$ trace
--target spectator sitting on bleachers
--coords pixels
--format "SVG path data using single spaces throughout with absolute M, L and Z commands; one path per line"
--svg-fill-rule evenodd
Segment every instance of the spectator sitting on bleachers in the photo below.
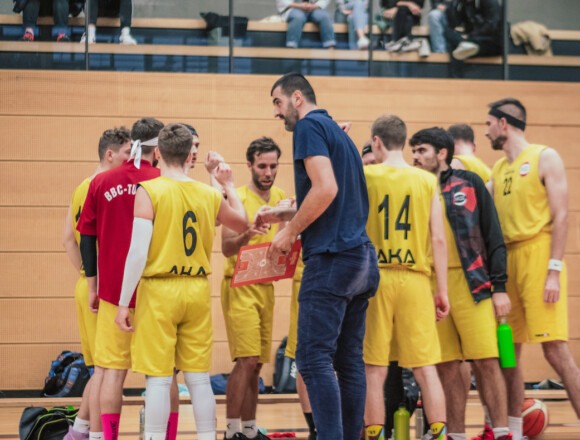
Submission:
M 132 0 L 118 0 L 114 6 L 118 5 L 119 11 L 121 34 L 118 41 L 122 44 L 134 45 L 138 44 L 131 34 L 132 10 Z M 96 42 L 96 26 L 99 9 L 99 0 L 90 0 L 88 17 L 89 21 L 88 30 L 88 42 L 91 44 Z M 82 34 L 81 43 L 85 42 L 86 35 Z M 116 2 L 108 2 L 112 4 Z
M 286 39 L 286 47 L 293 48 L 297 48 L 300 41 L 304 24 L 308 21 L 318 24 L 323 47 L 328 48 L 334 48 L 336 44 L 332 19 L 330 15 L 325 9 L 329 5 L 329 0 L 306 0 L 302 1 L 286 0 L 276 0 L 277 9 L 288 24 Z
M 58 42 L 66 42 L 70 41 L 68 34 L 68 27 L 69 5 L 68 0 L 52 0 L 52 11 L 54 19 L 54 26 L 52 32 L 53 38 Z M 40 0 L 28 0 L 24 6 L 22 11 L 23 15 L 23 21 L 24 33 L 20 40 L 27 41 L 34 41 L 36 23 L 39 16 L 41 3 Z
M 386 21 L 387 25 L 384 27 L 388 28 L 388 24 L 392 25 L 393 32 L 391 41 L 385 45 L 385 49 L 390 52 L 409 51 L 418 50 L 421 46 L 421 42 L 413 39 L 411 31 L 413 26 L 419 24 L 421 17 L 421 13 L 425 0 L 402 1 L 396 0 L 381 0 L 381 19 Z
M 365 34 L 365 29 L 368 19 L 367 8 L 368 4 L 368 0 L 336 0 L 335 23 L 348 23 L 348 40 L 350 49 L 367 49 L 370 41 Z
M 430 38 L 434 52 L 443 52 L 441 42 L 444 38 L 448 50 L 456 60 L 462 60 L 475 56 L 493 56 L 501 54 L 502 49 L 501 38 L 501 8 L 497 0 L 456 0 L 452 2 L 446 1 L 430 12 L 429 17 Z M 454 29 L 459 26 L 463 26 L 463 32 Z
M 453 9 L 453 0 L 431 0 L 432 9 L 429 13 L 428 20 L 431 48 L 434 53 L 447 53 L 447 46 L 445 38 L 445 30 L 448 26 L 447 14 L 449 10 Z

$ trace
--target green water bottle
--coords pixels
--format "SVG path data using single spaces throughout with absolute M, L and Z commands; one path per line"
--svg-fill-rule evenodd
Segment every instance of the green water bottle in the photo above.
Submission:
M 497 334 L 498 344 L 500 363 L 502 368 L 508 368 L 515 367 L 516 365 L 515 353 L 513 339 L 512 330 L 506 321 L 506 317 L 502 317 L 501 322 L 497 329 Z
M 399 408 L 394 414 L 394 440 L 410 440 L 410 415 L 404 404 L 400 404 Z

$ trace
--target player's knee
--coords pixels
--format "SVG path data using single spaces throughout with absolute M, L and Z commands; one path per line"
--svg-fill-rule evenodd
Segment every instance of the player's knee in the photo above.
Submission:
M 566 342 L 564 341 L 550 341 L 542 343 L 543 354 L 545 358 L 552 367 L 559 366 L 562 362 L 566 360 L 566 352 L 565 348 Z
M 259 357 L 257 356 L 252 356 L 248 357 L 241 357 L 237 359 L 238 364 L 244 369 L 249 372 L 255 372 L 260 370 L 262 364 L 259 363 Z

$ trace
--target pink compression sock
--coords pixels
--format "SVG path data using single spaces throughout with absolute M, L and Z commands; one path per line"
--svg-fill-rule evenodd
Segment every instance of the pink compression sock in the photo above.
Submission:
M 104 440 L 118 440 L 120 413 L 115 414 L 114 412 L 110 414 L 101 414 L 102 426 L 103 428 Z
M 177 435 L 178 421 L 179 414 L 180 413 L 176 412 L 174 413 L 170 413 L 170 414 L 167 427 L 166 436 L 165 440 L 176 440 Z

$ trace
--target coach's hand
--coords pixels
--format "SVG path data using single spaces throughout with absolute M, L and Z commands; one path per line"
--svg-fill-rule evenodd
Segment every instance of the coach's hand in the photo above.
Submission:
M 134 332 L 135 330 L 131 325 L 129 308 L 125 306 L 119 306 L 115 320 L 115 322 L 121 331 L 126 332 Z
M 438 322 L 444 319 L 448 315 L 450 308 L 448 297 L 446 292 L 440 292 L 435 295 L 434 300 L 436 312 L 436 321 Z
M 274 265 L 278 264 L 278 261 L 281 255 L 288 255 L 293 245 L 297 238 L 297 235 L 292 232 L 291 228 L 287 227 L 277 233 L 272 241 L 272 243 L 267 252 L 267 259 Z
M 545 283 L 544 292 L 544 303 L 555 303 L 559 301 L 560 295 L 560 272 L 553 270 L 548 270 Z
M 506 292 L 494 292 L 492 296 L 492 302 L 494 309 L 494 311 L 496 318 L 504 317 L 508 315 L 511 309 L 511 303 L 508 296 Z

